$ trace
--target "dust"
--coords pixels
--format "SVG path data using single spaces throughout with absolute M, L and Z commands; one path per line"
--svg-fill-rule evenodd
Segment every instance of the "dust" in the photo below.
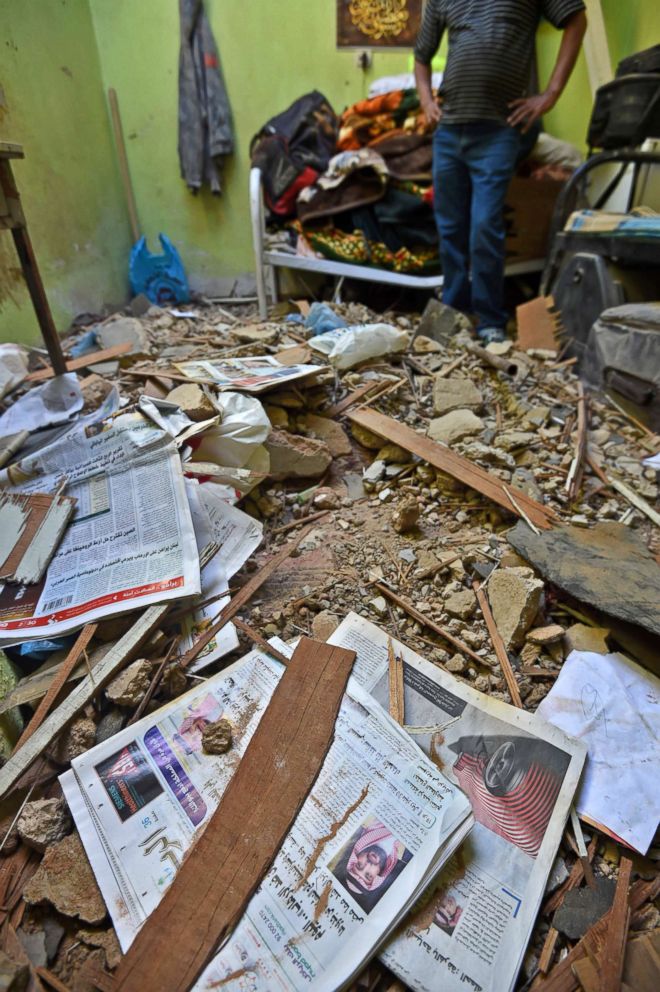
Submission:
M 294 891 L 298 891 L 304 883 L 308 880 L 325 845 L 334 838 L 341 828 L 364 801 L 368 795 L 370 786 L 368 784 L 362 791 L 356 802 L 349 807 L 340 819 L 336 821 L 331 825 L 329 833 L 318 840 L 309 858 L 305 869 Z

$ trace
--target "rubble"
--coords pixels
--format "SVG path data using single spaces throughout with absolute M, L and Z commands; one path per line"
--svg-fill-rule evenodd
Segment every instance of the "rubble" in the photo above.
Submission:
M 146 659 L 139 659 L 132 663 L 107 685 L 105 692 L 108 700 L 118 706 L 127 707 L 135 707 L 141 702 L 149 686 L 152 667 L 151 662 Z
M 67 765 L 75 758 L 82 754 L 94 745 L 96 737 L 96 726 L 93 720 L 87 717 L 82 717 L 74 720 L 70 726 L 62 732 L 51 751 L 53 759 L 61 765 Z
M 280 429 L 273 429 L 270 434 L 266 443 L 266 449 L 270 457 L 270 475 L 272 479 L 303 478 L 315 478 L 322 475 L 332 464 L 332 455 L 328 446 L 325 442 L 311 438 L 305 438 Z
M 232 748 L 233 736 L 232 724 L 227 720 L 223 718 L 213 723 L 208 724 L 204 729 L 202 733 L 202 749 L 207 754 L 224 754 Z
M 50 904 L 65 916 L 79 919 L 91 924 L 100 924 L 106 917 L 106 907 L 78 834 L 75 832 L 48 847 L 41 863 L 23 891 L 24 900 L 31 905 Z
M 217 415 L 217 411 L 201 387 L 194 384 L 181 384 L 167 394 L 167 401 L 176 405 L 193 421 L 198 422 L 210 419 Z
M 485 423 L 470 410 L 466 409 L 458 409 L 441 417 L 435 418 L 428 424 L 428 435 L 435 441 L 450 445 L 467 437 L 483 433 Z
M 433 397 L 433 405 L 434 411 L 439 417 L 456 410 L 471 410 L 475 411 L 481 408 L 483 404 L 483 395 L 476 387 L 470 378 L 446 378 L 438 376 L 434 377 Z
M 476 602 L 474 593 L 468 590 L 461 590 L 448 596 L 444 603 L 445 610 L 452 616 L 459 618 L 462 620 L 467 620 L 476 612 Z
M 397 533 L 402 534 L 414 529 L 420 517 L 420 507 L 416 500 L 409 498 L 398 503 L 392 515 L 392 526 Z
M 26 845 L 39 853 L 43 854 L 51 844 L 63 839 L 72 830 L 72 820 L 64 800 L 53 798 L 29 802 L 24 806 L 17 823 L 17 830 L 21 839 Z
M 543 604 L 544 594 L 544 583 L 536 578 L 532 570 L 527 568 L 508 568 L 498 570 L 492 574 L 488 587 L 488 598 L 495 622 L 506 647 L 518 647 L 522 645 L 525 635 L 532 625 Z

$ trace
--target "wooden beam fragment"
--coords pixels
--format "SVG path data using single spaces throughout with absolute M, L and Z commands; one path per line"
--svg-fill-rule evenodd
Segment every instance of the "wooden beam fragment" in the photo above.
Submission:
M 389 685 L 389 711 L 391 716 L 400 726 L 404 726 L 405 722 L 404 693 L 404 683 L 403 662 L 402 658 L 396 656 L 391 639 L 388 640 L 388 657 L 389 665 L 388 669 Z
M 209 962 L 221 942 L 237 923 L 258 885 L 269 868 L 316 779 L 330 745 L 341 701 L 356 653 L 303 637 L 277 686 L 269 704 L 213 816 L 187 856 L 164 897 L 141 929 L 117 971 L 115 992 L 188 992 Z
M 486 624 L 494 649 L 502 670 L 513 704 L 522 709 L 523 705 L 515 675 L 512 667 L 503 641 L 490 608 L 487 597 L 479 582 L 474 580 L 472 585 Z
M 587 447 L 588 413 L 588 400 L 582 383 L 578 381 L 578 399 L 577 404 L 578 416 L 574 458 L 571 464 L 565 487 L 569 499 L 572 503 L 578 498 L 582 485 Z
M 619 872 L 614 899 L 610 914 L 609 924 L 600 960 L 600 981 L 599 992 L 619 992 L 622 978 L 625 954 L 625 950 L 630 918 L 628 895 L 633 862 L 627 857 L 621 857 Z
M 330 418 L 334 418 L 345 412 L 347 409 L 365 398 L 369 394 L 382 386 L 382 381 L 370 381 L 360 386 L 346 396 L 345 398 L 326 410 L 322 411 L 322 415 Z
M 241 610 L 254 594 L 292 553 L 300 543 L 311 531 L 312 527 L 308 526 L 288 544 L 262 566 L 233 597 L 230 602 L 220 613 L 217 620 L 199 637 L 188 651 L 179 661 L 181 668 L 188 668 L 204 648 L 231 619 Z
M 130 342 L 124 342 L 107 349 L 92 352 L 66 362 L 66 371 L 71 372 L 86 368 L 92 365 L 117 358 L 132 350 L 133 346 Z M 33 372 L 26 377 L 26 382 L 40 382 L 54 377 L 55 373 L 51 367 Z
M 436 468 L 458 480 L 464 485 L 479 492 L 511 513 L 517 512 L 507 494 L 507 489 L 514 495 L 516 503 L 536 526 L 548 530 L 557 518 L 553 511 L 530 497 L 519 489 L 512 486 L 507 487 L 501 480 L 466 458 L 420 434 L 394 419 L 368 409 L 360 409 L 348 414 L 350 420 L 410 452 Z

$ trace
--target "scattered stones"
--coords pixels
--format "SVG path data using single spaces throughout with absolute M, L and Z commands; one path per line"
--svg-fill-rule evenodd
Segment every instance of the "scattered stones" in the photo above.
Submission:
M 507 648 L 520 646 L 523 642 L 526 633 L 532 625 L 543 603 L 544 589 L 543 582 L 535 578 L 532 570 L 528 568 L 501 568 L 493 573 L 488 585 L 488 597 L 495 622 Z
M 145 659 L 139 659 L 132 663 L 110 682 L 105 690 L 107 699 L 116 705 L 135 708 L 142 701 L 150 683 L 152 667 L 151 662 Z
M 342 426 L 332 419 L 306 412 L 303 419 L 305 425 L 313 437 L 325 443 L 333 458 L 344 456 L 352 454 L 352 446 L 349 438 Z
M 428 436 L 433 440 L 450 445 L 466 437 L 479 434 L 485 429 L 485 423 L 471 411 L 464 409 L 459 409 L 438 418 L 431 420 L 428 427 Z
M 70 726 L 59 735 L 53 747 L 49 753 L 58 764 L 67 765 L 75 758 L 84 753 L 95 744 L 96 732 L 96 725 L 90 718 L 82 717 L 74 720 Z
M 336 491 L 327 487 L 321 487 L 314 495 L 312 502 L 314 510 L 331 510 L 339 508 L 340 504 L 340 499 Z
M 40 865 L 24 889 L 24 899 L 30 905 L 50 904 L 65 916 L 77 918 L 92 924 L 100 924 L 106 917 L 106 907 L 78 833 L 74 833 L 49 846 Z
M 178 386 L 168 394 L 167 401 L 174 403 L 192 420 L 196 422 L 201 422 L 217 416 L 217 411 L 208 397 L 204 392 L 201 386 L 193 383 L 189 384 L 185 383 Z
M 28 802 L 24 807 L 17 822 L 17 829 L 20 837 L 26 845 L 40 853 L 44 853 L 49 845 L 62 839 L 72 830 L 72 822 L 67 805 L 63 799 L 52 798 Z
M 312 621 L 311 630 L 312 628 L 312 636 L 316 639 L 325 642 L 330 638 L 339 625 L 338 616 L 325 610 L 317 614 Z
M 436 414 L 443 415 L 456 410 L 478 410 L 483 404 L 483 396 L 470 379 L 466 378 L 445 378 L 436 376 L 434 380 L 433 398 L 434 410 Z
M 424 335 L 417 334 L 413 340 L 412 347 L 413 353 L 418 354 L 429 354 L 441 352 L 444 350 L 439 343 Z
M 151 350 L 149 338 L 142 323 L 138 318 L 119 316 L 96 328 L 96 336 L 100 349 L 108 349 L 120 344 L 129 343 L 132 349 L 127 354 L 149 354 Z M 89 366 L 96 371 L 100 366 Z M 102 367 L 106 363 L 100 363 Z
M 417 501 L 411 498 L 407 498 L 399 502 L 395 508 L 392 515 L 392 526 L 397 533 L 402 534 L 411 530 L 417 525 L 420 514 L 420 507 Z
M 475 613 L 476 607 L 476 599 L 474 593 L 470 590 L 462 590 L 451 595 L 446 599 L 444 605 L 447 612 L 452 616 L 465 620 L 469 619 Z
M 323 474 L 329 467 L 332 462 L 332 455 L 327 445 L 321 441 L 292 434 L 284 430 L 276 429 L 270 433 L 265 445 L 270 457 L 270 477 L 276 480 L 295 478 L 314 478 Z
M 611 635 L 611 631 L 606 628 L 592 627 L 581 623 L 577 623 L 568 628 L 565 633 L 565 644 L 568 652 L 575 651 L 591 652 L 606 655 L 609 651 L 607 640 Z
M 233 729 L 231 724 L 225 717 L 219 720 L 209 724 L 205 727 L 202 733 L 202 749 L 207 754 L 218 755 L 227 753 L 231 748 L 233 741 Z
M 387 617 L 388 613 L 387 603 L 384 597 L 378 596 L 370 601 L 369 605 L 373 611 L 381 618 Z
M 464 674 L 467 672 L 469 665 L 467 660 L 463 655 L 456 653 L 447 661 L 445 666 L 448 671 L 453 674 Z
M 565 633 L 564 629 L 560 626 L 556 624 L 540 628 L 536 628 L 529 631 L 526 636 L 527 640 L 533 644 L 539 645 L 543 646 L 560 642 Z
M 447 343 L 462 330 L 471 331 L 472 327 L 468 318 L 458 311 L 434 298 L 432 298 L 427 304 L 416 332 L 415 337 L 423 336 L 443 344 Z
M 112 970 L 118 966 L 122 958 L 122 952 L 115 932 L 113 928 L 106 930 L 98 930 L 82 929 L 77 932 L 77 938 L 89 946 L 102 949 L 105 955 L 105 959 L 106 967 Z

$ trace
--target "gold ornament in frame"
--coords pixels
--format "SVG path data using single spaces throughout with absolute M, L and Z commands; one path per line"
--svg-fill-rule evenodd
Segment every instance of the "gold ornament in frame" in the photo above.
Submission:
M 423 0 L 337 0 L 337 47 L 345 47 L 376 48 L 374 47 L 408 48 L 413 46 L 421 25 Z

